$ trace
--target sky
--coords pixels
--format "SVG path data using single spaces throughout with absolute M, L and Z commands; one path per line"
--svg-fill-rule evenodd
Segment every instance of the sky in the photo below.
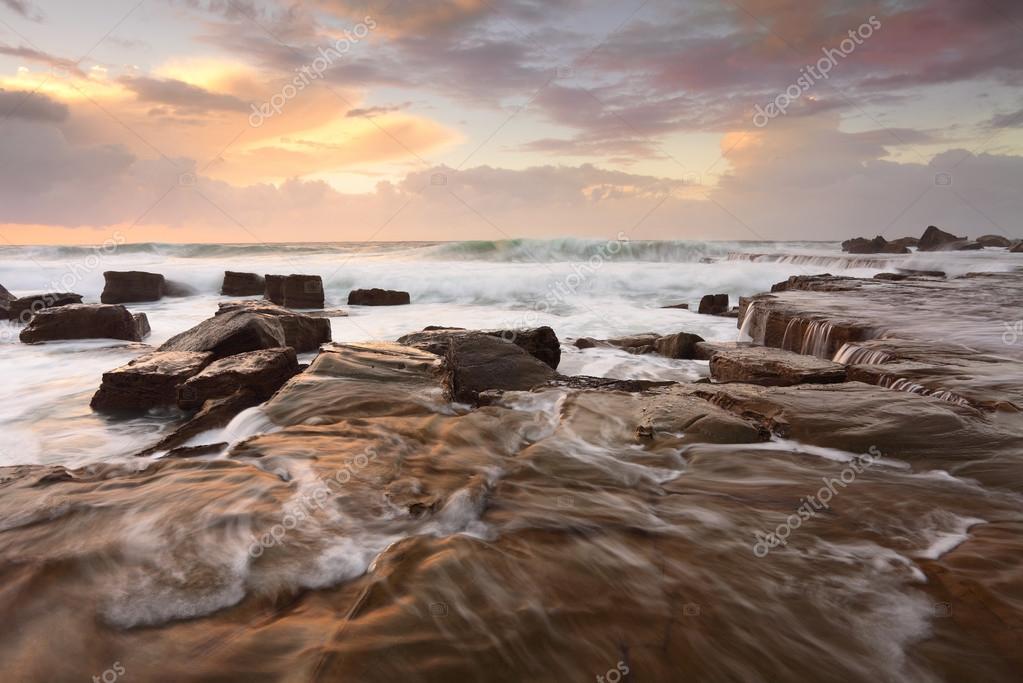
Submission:
M 931 223 L 960 235 L 1023 235 L 1023 3 L 1015 0 L 497 0 L 0 0 L 0 244 L 99 244 L 113 238 L 133 242 L 259 242 L 413 240 L 491 240 L 572 236 L 599 239 L 838 240 L 860 235 L 917 236 Z

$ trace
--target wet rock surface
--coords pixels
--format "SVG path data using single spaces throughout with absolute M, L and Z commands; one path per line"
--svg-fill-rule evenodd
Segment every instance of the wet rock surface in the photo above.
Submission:
M 13 298 L 7 301 L 7 307 L 9 319 L 16 322 L 27 323 L 36 312 L 46 309 L 73 304 L 81 304 L 83 299 L 82 295 L 71 293 L 45 293 L 17 298 Z
M 104 271 L 105 286 L 101 296 L 101 302 L 105 304 L 116 304 L 159 301 L 165 294 L 166 282 L 164 276 L 160 274 L 138 271 Z
M 420 332 L 402 336 L 396 342 L 445 356 L 453 341 L 470 335 L 484 334 L 502 339 L 513 343 L 553 369 L 557 369 L 561 358 L 560 341 L 552 328 L 546 326 L 529 329 L 471 331 L 458 328 L 428 328 Z
M 209 400 L 229 397 L 241 388 L 251 391 L 262 400 L 266 400 L 299 371 L 295 350 L 289 347 L 283 347 L 242 353 L 215 361 L 179 386 L 177 392 L 177 406 L 184 410 L 193 410 L 200 407 Z
M 186 352 L 166 351 L 146 354 L 119 368 L 103 373 L 101 386 L 91 400 L 92 409 L 105 412 L 143 412 L 158 406 L 171 406 L 176 404 L 178 387 L 204 369 L 212 360 L 212 354 L 200 352 Z
M 125 307 L 118 305 L 92 304 L 71 304 L 43 310 L 34 315 L 29 323 L 20 334 L 21 341 L 25 343 L 34 343 L 50 341 L 92 339 L 111 339 L 129 341 L 141 341 L 149 331 L 149 326 L 144 314 L 133 315 Z
M 221 294 L 228 296 L 260 296 L 264 295 L 266 288 L 265 278 L 257 274 L 231 271 L 226 271 L 224 277 L 221 289 Z
M 242 307 L 221 313 L 178 335 L 171 338 L 160 347 L 159 351 L 177 351 L 210 352 L 218 359 L 245 352 L 282 347 L 287 345 L 285 332 L 281 322 L 275 317 L 262 315 Z
M 480 393 L 489 390 L 528 390 L 545 384 L 555 377 L 556 373 L 552 368 L 515 344 L 487 334 L 472 333 L 452 339 L 445 355 L 445 388 L 454 401 L 475 403 Z
M 826 384 L 846 381 L 846 368 L 842 365 L 814 357 L 774 348 L 741 344 L 728 345 L 715 344 L 709 356 L 711 377 L 717 382 L 742 382 L 767 386 L 789 386 L 801 384 Z
M 265 298 L 275 304 L 289 308 L 304 309 L 323 309 L 325 304 L 324 290 L 321 276 L 297 274 L 285 275 L 265 275 Z
M 300 353 L 315 351 L 323 344 L 331 341 L 331 329 L 330 320 L 326 317 L 299 313 L 264 300 L 253 301 L 228 302 L 220 304 L 216 316 L 247 311 L 260 317 L 276 320 L 282 327 L 285 345 L 290 346 Z
M 409 305 L 411 302 L 410 296 L 408 292 L 379 289 L 374 288 L 370 289 L 358 289 L 350 292 L 347 301 L 349 305 L 370 306 L 390 306 Z

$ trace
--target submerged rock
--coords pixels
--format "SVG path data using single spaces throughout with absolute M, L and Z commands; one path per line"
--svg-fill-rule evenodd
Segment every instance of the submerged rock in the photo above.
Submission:
M 72 304 L 55 308 L 45 309 L 35 315 L 20 335 L 21 342 L 32 343 L 61 340 L 96 339 L 112 339 L 128 341 L 141 341 L 149 331 L 148 321 L 144 314 L 132 315 L 124 306 L 99 304 Z
M 266 283 L 264 277 L 254 273 L 250 273 L 230 271 L 226 270 L 221 290 L 221 295 L 232 296 L 250 296 L 263 295 L 266 290 Z
M 142 456 L 149 455 L 158 451 L 171 451 L 166 455 L 194 456 L 206 453 L 197 451 L 180 452 L 183 445 L 196 436 L 210 430 L 222 428 L 228 425 L 238 414 L 247 409 L 258 405 L 264 401 L 257 391 L 243 386 L 228 396 L 207 400 L 196 413 L 153 446 L 137 455 Z M 228 444 L 218 444 L 215 453 L 224 449 Z M 206 449 L 210 446 L 197 446 L 196 449 Z
M 409 292 L 372 288 L 374 289 L 359 289 L 351 291 L 348 298 L 348 305 L 373 306 L 390 306 L 407 305 L 411 303 Z
M 105 304 L 113 304 L 157 301 L 164 297 L 166 284 L 164 275 L 139 271 L 108 271 L 104 273 L 105 286 L 101 296 L 101 302 Z
M 177 406 L 185 411 L 200 408 L 207 400 L 225 398 L 242 388 L 252 391 L 261 401 L 266 400 L 299 371 L 295 350 L 289 347 L 283 347 L 242 353 L 215 361 L 179 386 L 177 392 Z
M 160 347 L 159 351 L 176 351 L 211 352 L 218 359 L 245 352 L 282 347 L 286 345 L 286 336 L 281 322 L 276 318 L 239 308 L 210 318 L 190 329 L 171 338 Z
M 9 301 L 8 308 L 9 319 L 16 322 L 27 323 L 36 312 L 43 310 L 73 304 L 82 304 L 82 295 L 71 293 L 43 293 L 14 299 Z
M 157 351 L 140 357 L 121 367 L 103 374 L 101 386 L 90 401 L 93 409 L 105 412 L 145 411 L 155 407 L 176 405 L 178 386 L 199 373 L 214 359 L 211 353 L 197 352 L 163 352 Z
M 329 318 L 299 313 L 264 300 L 254 301 L 228 302 L 220 304 L 216 316 L 239 311 L 247 311 L 263 317 L 275 319 L 281 324 L 284 333 L 285 345 L 293 348 L 300 353 L 315 351 L 323 344 L 331 341 L 331 326 Z

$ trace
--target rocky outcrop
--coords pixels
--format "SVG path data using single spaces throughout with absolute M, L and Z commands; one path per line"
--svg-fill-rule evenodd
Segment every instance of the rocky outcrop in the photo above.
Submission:
M 1023 253 L 1023 242 L 1020 242 L 1016 244 L 1010 249 L 1011 254 L 1012 253 Z
M 285 345 L 293 348 L 300 353 L 318 350 L 322 344 L 331 341 L 331 326 L 329 318 L 299 313 L 264 300 L 262 301 L 242 301 L 221 303 L 216 316 L 239 311 L 247 311 L 262 317 L 274 319 L 280 323 L 284 333 Z
M 600 348 L 618 348 L 636 355 L 654 353 L 675 359 L 691 359 L 696 358 L 696 344 L 705 341 L 697 335 L 683 332 L 670 335 L 659 335 L 655 333 L 648 333 L 607 340 L 601 340 L 585 337 L 579 338 L 574 341 L 574 345 L 579 349 Z
M 101 296 L 101 302 L 105 304 L 114 304 L 157 301 L 164 297 L 166 282 L 163 275 L 139 271 L 108 271 L 104 273 L 105 286 Z
M 239 309 L 226 312 L 209 319 L 182 333 L 173 337 L 160 347 L 159 351 L 211 352 L 216 360 L 246 352 L 286 346 L 285 333 L 281 322 L 273 317 L 258 314 L 249 310 Z
M 265 275 L 265 297 L 273 303 L 290 308 L 307 309 L 324 309 L 325 302 L 322 278 L 316 275 L 291 274 L 286 276 L 270 275 Z
M 91 400 L 92 409 L 104 412 L 143 412 L 155 407 L 176 405 L 177 399 L 177 390 L 184 382 L 198 374 L 212 361 L 212 354 L 200 352 L 158 352 L 144 355 L 121 367 L 103 374 L 101 386 Z
M 372 289 L 359 289 L 351 291 L 348 298 L 348 305 L 373 306 L 390 306 L 407 305 L 411 302 L 409 292 L 386 290 L 374 288 Z
M 1013 243 L 1010 239 L 1000 235 L 985 235 L 978 238 L 976 241 L 984 247 L 1005 248 L 1011 247 Z
M 842 242 L 842 251 L 853 254 L 874 254 L 881 253 L 887 244 L 887 241 L 881 235 L 871 239 L 859 237 Z
M 705 295 L 701 300 L 698 311 L 700 314 L 715 315 L 722 315 L 728 313 L 729 309 L 729 298 L 727 294 L 714 294 L 712 295 Z
M 712 379 L 717 382 L 741 382 L 766 386 L 791 386 L 801 384 L 828 384 L 846 381 L 846 366 L 810 356 L 778 349 L 739 343 L 735 344 L 714 344 L 710 359 L 710 370 Z
M 679 304 L 661 306 L 661 309 L 670 309 L 689 310 L 689 303 L 681 303 Z
M 689 333 L 681 332 L 676 334 L 661 336 L 655 341 L 654 346 L 657 353 L 668 358 L 679 359 L 692 359 L 696 357 L 696 345 L 704 340 L 700 336 Z
M 545 326 L 537 328 L 512 330 L 494 330 L 470 331 L 459 328 L 427 328 L 421 332 L 404 335 L 397 340 L 398 343 L 410 346 L 442 356 L 446 355 L 453 341 L 470 335 L 483 334 L 499 338 L 513 343 L 553 369 L 557 369 L 561 358 L 560 341 L 552 328 Z
M 35 313 L 50 308 L 82 303 L 82 295 L 71 293 L 45 293 L 13 299 L 8 302 L 8 313 L 10 321 L 25 323 L 29 322 Z
M 72 304 L 55 308 L 45 309 L 35 315 L 19 336 L 23 343 L 34 343 L 61 340 L 94 339 L 111 339 L 141 342 L 150 327 L 143 313 L 133 316 L 125 307 L 118 305 L 92 304 Z
M 546 384 L 557 375 L 547 364 L 540 361 L 515 344 L 497 337 L 480 333 L 471 333 L 452 339 L 445 358 L 445 389 L 454 402 L 476 403 L 480 393 L 489 390 L 499 390 L 506 391 L 527 390 Z
M 299 371 L 295 350 L 289 347 L 283 347 L 242 353 L 215 361 L 179 386 L 177 392 L 177 406 L 185 411 L 199 409 L 206 401 L 230 397 L 240 388 L 251 390 L 261 401 L 266 400 Z
M 7 320 L 10 316 L 9 311 L 11 302 L 18 298 L 13 295 L 0 284 L 0 320 Z
M 221 295 L 232 296 L 263 296 L 266 290 L 266 285 L 265 278 L 257 274 L 231 271 L 226 271 L 224 277 L 221 290 Z
M 929 226 L 920 239 L 918 247 L 920 251 L 954 251 L 975 250 L 983 248 L 979 242 L 970 241 L 965 237 L 958 237 L 947 232 L 941 230 L 935 226 Z

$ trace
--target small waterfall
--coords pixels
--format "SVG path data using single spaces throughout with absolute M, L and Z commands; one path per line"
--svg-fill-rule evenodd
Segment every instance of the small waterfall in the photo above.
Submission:
M 804 355 L 812 355 L 821 358 L 830 358 L 828 351 L 834 327 L 828 321 L 811 321 L 807 326 L 804 332 L 800 353 Z
M 855 268 L 886 269 L 893 264 L 894 259 L 879 257 L 833 256 L 798 254 L 762 254 L 734 252 L 728 254 L 727 260 L 760 263 L 779 263 L 797 265 L 811 265 L 832 268 L 850 269 Z
M 968 406 L 973 406 L 968 400 L 948 390 L 934 391 L 927 388 L 906 378 L 898 378 L 892 375 L 885 375 L 881 377 L 877 386 L 897 391 L 902 391 L 919 395 L 931 397 L 948 402 Z
M 782 350 L 793 350 L 789 343 L 790 335 L 794 342 L 796 337 L 795 328 L 797 328 L 802 321 L 798 318 L 793 317 L 788 323 L 784 334 L 781 346 Z
M 753 301 L 747 307 L 740 328 L 738 335 L 738 342 L 751 341 L 756 341 L 752 333 L 752 329 L 756 316 L 757 306 L 757 302 Z M 762 341 L 756 343 L 762 343 Z
M 849 365 L 868 364 L 881 364 L 891 362 L 895 360 L 894 356 L 882 350 L 870 349 L 851 343 L 845 343 L 836 353 L 833 358 L 833 362 Z

